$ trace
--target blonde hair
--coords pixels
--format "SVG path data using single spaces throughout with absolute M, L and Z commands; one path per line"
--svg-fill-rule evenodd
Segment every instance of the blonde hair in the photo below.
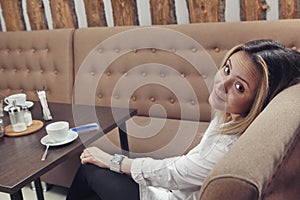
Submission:
M 233 121 L 230 114 L 223 111 L 216 111 L 216 115 L 220 124 L 223 124 L 219 133 L 229 135 L 238 134 L 242 134 L 266 106 L 280 91 L 289 86 L 299 82 L 300 72 L 300 53 L 286 47 L 272 40 L 255 40 L 247 43 L 238 45 L 234 47 L 226 54 L 220 67 L 221 69 L 225 64 L 231 55 L 239 51 L 244 51 L 252 60 L 258 71 L 261 75 L 261 79 L 258 86 L 253 103 L 248 112 L 236 120 Z

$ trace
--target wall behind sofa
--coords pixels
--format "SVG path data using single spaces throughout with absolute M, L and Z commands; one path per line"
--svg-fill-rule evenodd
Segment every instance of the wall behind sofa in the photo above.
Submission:
M 65 28 L 75 28 L 101 26 L 145 25 L 168 24 L 180 24 L 206 22 L 248 21 L 253 20 L 269 20 L 299 18 L 299 10 L 300 0 L 0 0 L 0 31 L 35 30 Z

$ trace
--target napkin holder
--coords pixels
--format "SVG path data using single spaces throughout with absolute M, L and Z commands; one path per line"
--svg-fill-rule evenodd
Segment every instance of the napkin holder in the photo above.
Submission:
M 43 90 L 39 91 L 37 91 L 37 92 L 40 102 L 42 108 L 43 118 L 45 121 L 49 121 L 52 120 L 52 116 L 49 108 L 48 105 L 46 97 L 46 92 Z

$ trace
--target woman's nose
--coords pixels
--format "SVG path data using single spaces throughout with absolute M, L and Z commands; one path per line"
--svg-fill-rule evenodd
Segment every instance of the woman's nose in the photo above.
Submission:
M 230 86 L 230 79 L 227 77 L 222 77 L 220 80 L 220 81 L 218 85 L 217 89 L 221 92 L 227 93 L 228 89 Z
M 227 93 L 227 90 L 223 82 L 220 82 L 217 86 L 217 90 L 223 93 Z

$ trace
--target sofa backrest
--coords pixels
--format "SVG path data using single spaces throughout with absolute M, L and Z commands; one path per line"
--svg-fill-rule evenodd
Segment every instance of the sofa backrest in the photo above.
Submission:
M 221 161 L 218 162 L 201 188 L 200 199 L 205 200 L 230 199 L 235 200 L 242 199 L 246 200 L 259 199 L 281 200 L 290 199 L 300 199 L 299 185 L 300 175 L 299 171 L 300 167 L 300 103 L 299 99 L 300 95 L 300 84 L 298 84 L 286 89 L 276 96 L 255 120 Z
M 212 80 L 216 67 L 214 62 L 198 42 L 191 37 L 183 34 L 185 28 L 177 29 L 172 26 L 167 28 L 163 27 L 128 27 L 80 29 L 75 32 L 74 41 L 75 69 L 75 102 L 95 103 L 99 105 L 130 107 L 138 108 L 138 115 L 174 118 L 209 121 L 210 119 L 210 109 L 207 100 L 208 93 L 207 80 Z M 83 85 L 90 89 L 88 90 L 79 87 Z M 196 109 L 200 110 L 200 117 L 198 112 L 192 112 Z M 200 109 L 198 106 L 199 101 Z
M 0 32 L 0 98 L 15 93 L 27 93 L 27 100 L 38 100 L 38 97 L 36 93 L 36 88 L 41 89 L 45 86 L 47 91 L 47 100 L 54 102 L 66 102 L 70 103 L 72 98 L 73 78 L 73 29 L 55 30 L 29 31 L 4 32 Z
M 145 27 L 117 27 L 83 28 L 76 31 L 74 37 L 75 83 L 74 98 L 76 103 L 84 103 L 113 106 L 124 106 L 137 108 L 139 115 L 176 118 L 205 121 L 210 121 L 210 107 L 208 103 L 208 98 L 213 76 L 227 51 L 234 46 L 250 40 L 262 38 L 274 39 L 292 48 L 300 49 L 300 41 L 298 34 L 300 20 L 283 20 L 279 21 L 264 21 L 229 23 L 207 23 L 180 25 L 173 25 Z

